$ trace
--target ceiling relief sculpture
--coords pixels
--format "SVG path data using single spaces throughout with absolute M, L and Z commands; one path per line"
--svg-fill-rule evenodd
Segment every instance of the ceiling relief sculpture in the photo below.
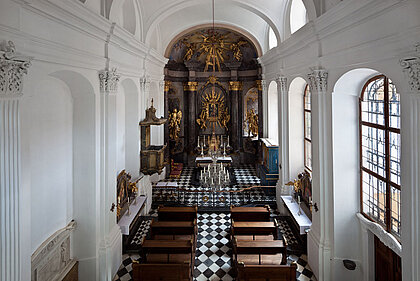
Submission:
M 236 68 L 240 70 L 255 69 L 257 66 L 256 57 L 257 59 L 257 51 L 250 41 L 240 34 L 233 31 L 217 27 L 214 31 L 210 29 L 202 29 L 191 32 L 185 35 L 174 43 L 171 51 L 168 65 L 170 69 L 177 70 L 184 70 L 187 68 L 193 68 L 197 71 L 225 71 L 232 67 Z

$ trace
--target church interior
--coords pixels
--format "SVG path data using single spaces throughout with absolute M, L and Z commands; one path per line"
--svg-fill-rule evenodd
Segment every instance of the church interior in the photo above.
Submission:
M 346 280 L 381 281 L 420 281 L 420 0 L 0 0 L 0 281 L 207 281 L 227 280 L 248 281 L 320 281 Z

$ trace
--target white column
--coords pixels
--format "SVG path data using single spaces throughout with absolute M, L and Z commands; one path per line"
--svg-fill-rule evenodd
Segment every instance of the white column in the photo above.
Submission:
M 282 203 L 279 197 L 284 192 L 283 187 L 285 182 L 289 180 L 289 142 L 288 138 L 289 134 L 288 111 L 288 95 L 287 78 L 282 76 L 281 76 L 276 79 L 277 84 L 278 98 L 278 130 L 279 138 L 278 136 L 279 144 L 279 179 L 277 183 L 276 191 L 277 197 L 277 203 L 279 207 Z
M 402 260 L 403 280 L 420 280 L 420 175 L 420 49 L 417 45 L 417 53 L 413 56 L 401 59 L 400 63 L 406 75 L 407 81 L 406 89 L 401 95 L 401 205 L 402 245 L 403 249 L 402 256 Z
M 265 80 L 261 80 L 262 94 L 263 112 L 262 111 L 263 121 L 263 136 L 259 136 L 259 138 L 264 137 L 262 138 L 267 138 L 268 136 L 268 117 L 269 119 L 268 113 L 269 115 L 268 108 L 268 92 L 267 81 Z M 257 115 L 261 116 L 261 112 Z
M 102 71 L 99 73 L 100 85 L 100 182 L 98 194 L 99 198 L 98 213 L 97 218 L 99 219 L 98 224 L 99 243 L 98 250 L 98 272 L 99 280 L 110 281 L 117 270 L 121 261 L 122 247 L 121 231 L 116 223 L 116 213 L 110 211 L 112 203 L 116 203 L 116 178 L 118 173 L 116 169 L 116 158 L 117 144 L 116 129 L 117 125 L 116 118 L 116 96 L 118 89 L 119 76 L 115 69 Z
M 30 65 L 30 58 L 15 53 L 15 48 L 12 42 L 0 44 L 0 280 L 20 281 L 20 231 L 19 210 L 20 206 L 19 201 L 20 179 L 20 140 L 19 117 L 19 101 L 22 95 L 23 77 Z
M 315 68 L 308 76 L 310 83 L 312 98 L 312 151 L 313 163 L 312 178 L 313 200 L 319 207 L 319 211 L 312 214 L 312 225 L 311 230 L 308 236 L 308 257 L 310 265 L 316 275 L 317 279 L 326 281 L 331 280 L 331 241 L 333 238 L 332 224 L 333 220 L 333 200 L 332 175 L 333 162 L 332 151 L 333 147 L 332 140 L 332 92 L 327 90 L 327 84 L 328 72 L 323 69 Z

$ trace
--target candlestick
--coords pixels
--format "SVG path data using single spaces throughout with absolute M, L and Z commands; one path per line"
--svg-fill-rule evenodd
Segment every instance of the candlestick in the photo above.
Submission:
M 228 137 L 228 140 L 227 141 L 229 147 L 229 135 Z

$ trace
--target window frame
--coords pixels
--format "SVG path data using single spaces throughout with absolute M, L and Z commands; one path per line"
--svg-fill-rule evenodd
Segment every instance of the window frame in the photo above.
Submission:
M 304 165 L 305 169 L 311 173 L 312 173 L 312 165 L 309 168 L 307 161 L 307 154 L 306 143 L 307 141 L 310 145 L 311 149 L 310 153 L 311 163 L 312 164 L 312 94 L 310 91 L 309 84 L 306 84 L 305 89 L 304 87 L 303 102 L 303 118 L 304 122 L 303 126 L 304 134 L 304 139 L 303 143 L 304 149 Z M 311 130 L 310 138 L 309 140 L 306 136 L 306 127 L 306 113 L 309 113 L 311 117 L 310 132 Z M 310 109 L 306 109 L 306 95 L 309 94 L 310 104 L 311 105 Z
M 368 214 L 364 212 L 363 205 L 363 172 L 364 172 L 384 182 L 386 186 L 385 202 L 385 230 L 400 241 L 401 235 L 392 231 L 391 186 L 400 191 L 401 193 L 401 185 L 394 183 L 391 179 L 391 164 L 390 141 L 390 133 L 398 134 L 401 138 L 400 128 L 390 127 L 390 120 L 389 83 L 390 79 L 382 74 L 373 77 L 366 81 L 362 89 L 359 99 L 359 149 L 360 195 L 360 210 L 361 214 L 371 221 L 376 222 L 383 226 L 383 222 L 379 222 Z M 385 177 L 384 177 L 369 169 L 363 166 L 363 135 L 362 131 L 364 126 L 384 131 L 385 141 Z M 384 79 L 384 125 L 377 124 L 362 120 L 362 105 L 367 87 L 373 82 L 380 79 Z M 401 211 L 401 200 L 399 208 Z M 401 111 L 399 116 L 401 119 Z M 401 218 L 399 222 L 401 225 Z

